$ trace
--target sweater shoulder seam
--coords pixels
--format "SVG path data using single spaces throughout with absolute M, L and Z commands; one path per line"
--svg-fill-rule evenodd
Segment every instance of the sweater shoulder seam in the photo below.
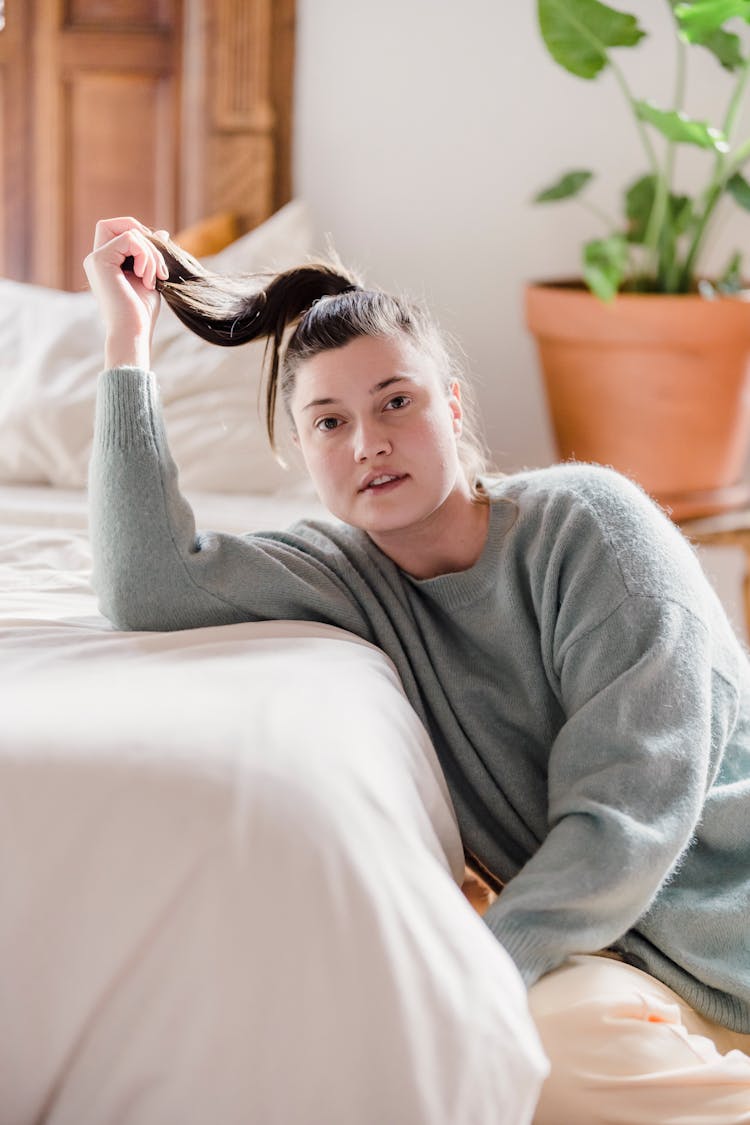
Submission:
M 618 603 L 607 614 L 571 643 L 570 649 L 590 637 L 614 617 L 628 601 L 648 601 L 661 604 L 668 604 L 674 606 L 691 618 L 701 627 L 704 632 L 709 632 L 706 622 L 690 608 L 677 599 L 665 595 L 649 594 L 629 590 L 626 585 L 626 592 Z M 731 684 L 731 680 L 726 681 Z
M 619 552 L 612 539 L 599 514 L 588 498 L 580 493 L 575 493 L 579 500 L 583 504 L 602 532 L 616 562 L 625 593 L 622 599 L 610 613 L 579 639 L 583 639 L 588 636 L 613 616 L 629 598 L 634 598 L 672 604 L 680 609 L 700 624 L 704 631 L 708 631 L 708 627 L 704 619 L 689 606 L 677 599 L 664 594 L 650 594 L 632 589 L 624 572 Z

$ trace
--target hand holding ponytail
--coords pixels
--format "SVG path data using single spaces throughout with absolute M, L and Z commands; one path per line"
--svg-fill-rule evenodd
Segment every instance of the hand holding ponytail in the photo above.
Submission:
M 166 263 L 151 239 L 152 232 L 136 219 L 129 216 L 103 220 L 97 223 L 93 250 L 83 263 L 92 291 L 97 299 L 105 329 L 105 363 L 107 367 L 131 364 L 146 368 L 150 367 L 150 344 L 160 305 L 157 289 L 157 279 L 166 279 L 168 272 Z M 130 272 L 124 273 L 122 267 L 126 261 L 132 266 Z
M 159 308 L 159 293 L 181 321 L 200 338 L 220 346 L 236 346 L 264 337 L 273 342 L 272 373 L 278 371 L 278 354 L 285 329 L 319 298 L 357 288 L 357 281 L 348 272 L 325 263 L 310 263 L 276 274 L 270 272 L 228 276 L 213 273 L 169 238 L 166 231 L 154 232 L 131 216 L 97 222 L 94 248 L 83 264 L 100 306 L 108 343 L 118 345 L 108 348 L 108 367 L 130 362 L 147 368 L 150 364 L 150 343 Z

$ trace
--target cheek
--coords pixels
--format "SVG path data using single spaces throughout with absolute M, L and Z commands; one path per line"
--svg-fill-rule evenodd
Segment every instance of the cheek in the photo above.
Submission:
M 331 444 L 322 446 L 313 440 L 300 440 L 299 447 L 309 475 L 315 484 L 320 484 L 324 486 L 335 477 L 337 460 L 336 451 Z
M 451 467 L 457 458 L 457 435 L 452 417 L 441 411 L 432 414 L 424 420 L 420 435 L 426 449 L 433 449 L 438 454 L 441 464 Z

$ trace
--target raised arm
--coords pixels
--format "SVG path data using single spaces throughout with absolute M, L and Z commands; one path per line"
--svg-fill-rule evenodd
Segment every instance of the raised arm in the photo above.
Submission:
M 132 218 L 105 220 L 97 225 L 95 249 L 84 262 L 106 326 L 107 350 L 98 388 L 94 438 L 89 477 L 90 529 L 94 568 L 93 579 L 102 612 L 120 629 L 169 630 L 278 618 L 322 621 L 368 636 L 368 627 L 356 596 L 338 572 L 336 551 L 300 534 L 249 536 L 197 532 L 192 510 L 180 491 L 177 467 L 168 448 L 155 376 L 148 369 L 152 334 L 158 311 L 157 277 L 165 275 L 164 260 L 148 239 L 149 230 Z M 122 264 L 132 256 L 133 272 L 123 272 Z
M 97 222 L 93 249 L 83 262 L 90 286 L 97 300 L 105 328 L 105 368 L 130 365 L 149 370 L 152 337 L 160 306 L 160 297 L 156 287 L 157 278 L 167 280 L 168 270 L 163 257 L 148 238 L 154 232 L 133 217 L 118 217 Z M 124 271 L 122 266 L 132 258 L 132 270 Z M 157 231 L 156 235 L 167 238 L 167 231 Z

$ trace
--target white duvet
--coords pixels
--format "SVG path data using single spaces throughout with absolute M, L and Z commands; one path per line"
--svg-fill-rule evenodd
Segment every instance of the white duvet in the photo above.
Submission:
M 164 633 L 116 633 L 98 613 L 90 585 L 84 495 L 55 489 L 0 488 L 0 648 L 2 700 L 0 738 L 0 1125 L 390 1125 L 522 1125 L 530 1121 L 545 1067 L 514 966 L 459 891 L 464 859 L 453 810 L 435 754 L 387 658 L 372 646 L 330 627 L 288 621 Z M 312 507 L 307 498 L 194 497 L 199 525 L 232 530 L 282 526 Z

